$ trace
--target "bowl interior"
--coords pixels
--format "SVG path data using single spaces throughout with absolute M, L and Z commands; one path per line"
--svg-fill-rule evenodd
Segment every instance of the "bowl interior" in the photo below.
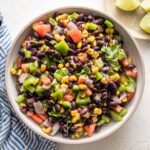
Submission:
M 115 131 L 123 125 L 129 118 L 133 113 L 139 102 L 143 91 L 144 85 L 144 68 L 141 56 L 139 51 L 133 39 L 123 27 L 115 20 L 111 17 L 111 18 L 106 15 L 103 13 L 92 9 L 86 8 L 80 8 L 70 7 L 68 8 L 64 8 L 58 9 L 48 12 L 37 18 L 31 22 L 26 26 L 24 28 L 17 37 L 12 46 L 7 58 L 5 74 L 5 82 L 8 95 L 10 101 L 16 113 L 27 126 L 40 135 L 46 138 L 57 142 L 71 144 L 76 144 L 87 143 L 101 139 L 109 135 Z M 112 123 L 102 128 L 100 132 L 99 133 L 95 133 L 92 137 L 85 138 L 77 140 L 72 140 L 64 138 L 59 134 L 58 134 L 53 137 L 47 135 L 43 133 L 38 125 L 21 113 L 17 104 L 15 101 L 17 94 L 15 86 L 15 82 L 14 78 L 10 75 L 10 70 L 15 59 L 16 59 L 18 50 L 20 49 L 21 43 L 30 33 L 32 23 L 37 21 L 40 20 L 45 20 L 49 18 L 55 11 L 62 13 L 67 13 L 77 11 L 77 12 L 92 13 L 92 14 L 101 16 L 109 19 L 113 21 L 116 29 L 120 32 L 124 39 L 124 48 L 128 50 L 136 65 L 138 70 L 137 87 L 136 93 L 133 99 L 129 105 L 128 106 L 128 112 L 121 122 L 116 123 Z

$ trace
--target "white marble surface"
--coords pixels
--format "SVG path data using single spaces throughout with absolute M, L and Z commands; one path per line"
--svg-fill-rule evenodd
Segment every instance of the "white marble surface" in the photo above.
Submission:
M 138 43 L 141 49 L 144 60 L 146 71 L 146 83 L 144 93 L 140 104 L 135 113 L 129 121 L 120 129 L 112 135 L 100 141 L 95 142 L 93 143 L 81 145 L 73 145 L 58 144 L 58 146 L 59 150 L 100 150 L 98 149 L 105 150 L 150 150 L 150 100 L 149 96 L 150 92 L 150 41 L 145 41 L 137 40 Z M 0 9 L 5 17 L 6 23 L 7 23 L 11 33 L 13 39 L 15 37 L 22 27 L 29 21 L 36 16 L 37 16 L 41 13 L 46 11 L 50 9 L 62 6 L 68 6 L 66 5 L 73 6 L 86 6 L 94 8 L 103 10 L 102 0 L 0 0 Z

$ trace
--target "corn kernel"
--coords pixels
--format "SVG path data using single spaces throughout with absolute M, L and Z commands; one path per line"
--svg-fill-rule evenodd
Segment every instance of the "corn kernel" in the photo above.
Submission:
M 68 25 L 69 21 L 68 19 L 63 19 L 65 20 L 62 20 L 63 25 L 66 27 Z
M 82 98 L 86 97 L 86 93 L 84 92 L 83 91 L 80 95 L 81 99 Z
M 42 72 L 45 72 L 46 70 L 46 65 L 44 64 L 42 64 L 40 68 L 41 73 Z
M 51 93 L 50 96 L 53 97 L 56 95 L 53 93 Z
M 76 115 L 76 116 L 72 118 L 72 123 L 76 123 L 79 119 L 80 121 L 80 115 Z
M 14 75 L 16 75 L 17 72 L 16 69 L 12 68 L 11 70 L 11 74 Z
M 66 88 L 67 90 L 68 86 L 67 84 L 62 84 L 61 83 L 60 88 Z
M 81 41 L 77 44 L 77 48 L 80 49 L 82 46 L 82 42 Z
M 116 95 L 119 96 L 120 92 L 118 91 L 117 90 Z
M 88 37 L 88 31 L 87 30 L 83 30 L 82 33 L 82 34 L 84 38 Z
M 79 88 L 82 90 L 86 89 L 88 87 L 84 84 L 79 84 Z
M 47 70 L 45 73 L 48 77 L 49 73 Z
M 80 138 L 83 134 L 84 132 L 83 127 L 79 127 L 75 132 L 75 136 L 76 138 Z
M 39 82 L 39 78 L 37 78 L 33 83 L 33 85 L 35 85 Z
M 62 104 L 63 102 L 63 100 L 58 100 L 58 104 Z
M 96 59 L 97 58 L 98 58 L 100 54 L 99 53 L 95 51 L 93 55 L 91 56 Z
M 56 21 L 62 20 L 67 18 L 68 16 L 68 14 L 64 14 L 60 15 L 56 17 Z
M 123 82 L 123 85 L 127 86 L 129 84 L 127 82 Z
M 89 118 L 90 117 L 90 113 L 88 111 L 84 116 L 85 118 Z
M 121 102 L 127 102 L 127 98 L 125 98 L 121 100 L 123 101 Z
M 54 36 L 55 40 L 59 42 L 60 40 L 61 42 L 61 36 L 58 34 L 54 34 Z
M 65 66 L 66 67 L 68 68 L 70 66 L 69 63 L 66 63 Z
M 71 112 L 71 116 L 73 116 L 73 117 L 77 115 L 78 114 L 78 110 L 72 110 Z
M 58 83 L 55 87 L 55 91 L 59 89 L 60 89 L 60 87 Z
M 102 109 L 100 108 L 95 108 L 94 110 L 94 114 L 98 114 L 98 115 L 102 114 Z
M 109 34 L 109 36 L 112 40 L 113 37 L 113 34 Z
M 58 64 L 58 68 L 61 69 L 65 66 L 62 64 Z
M 24 103 L 23 103 L 18 104 L 22 107 L 26 107 L 27 105 Z
M 51 127 L 42 127 L 42 131 L 47 134 L 51 134 L 49 133 L 53 130 L 52 129 Z
M 94 42 L 95 38 L 94 36 L 89 36 L 87 39 L 87 40 L 89 43 Z
M 70 81 L 77 81 L 77 77 L 75 75 L 71 75 L 70 77 Z
M 97 117 L 93 117 L 92 120 L 95 124 L 98 120 Z
M 69 76 L 64 76 L 63 78 L 62 76 L 61 83 L 68 83 L 69 81 Z
M 104 36 L 104 34 L 100 33 L 99 36 L 101 38 L 105 37 Z
M 128 63 L 130 64 L 134 63 L 133 62 L 132 58 L 128 58 Z
M 109 82 L 107 80 L 104 76 L 101 80 L 101 83 L 106 84 Z
M 120 79 L 120 75 L 117 73 L 113 75 L 111 75 L 109 79 L 112 81 L 115 80 L 119 80 Z
M 18 76 L 21 76 L 22 72 L 22 70 L 20 68 L 17 73 Z
M 96 47 L 97 45 L 97 43 L 95 39 L 93 42 L 93 47 Z
M 79 123 L 74 125 L 76 127 L 83 127 L 85 125 L 83 123 Z
M 94 49 L 90 48 L 87 50 L 87 53 L 92 56 L 94 53 Z
M 92 73 L 95 73 L 99 71 L 99 68 L 95 66 L 92 66 L 91 71 L 92 69 Z
M 60 113 L 64 113 L 65 109 L 64 111 L 64 108 L 61 108 Z

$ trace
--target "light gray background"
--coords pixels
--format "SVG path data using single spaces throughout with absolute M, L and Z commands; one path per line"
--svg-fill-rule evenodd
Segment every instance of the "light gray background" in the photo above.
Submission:
M 110 136 L 100 141 L 95 142 L 93 143 L 81 145 L 72 145 L 58 144 L 59 150 L 150 150 L 150 40 L 148 41 L 137 40 L 138 43 L 141 49 L 144 60 L 146 71 L 146 84 L 143 96 L 140 104 L 135 113 L 129 121 L 120 129 L 116 132 Z M 103 10 L 103 5 L 102 0 L 0 0 L 0 9 L 5 17 L 5 20 L 10 30 L 13 40 L 17 34 L 21 29 L 24 26 L 32 19 L 42 13 L 50 9 L 59 7 L 64 6 L 86 6 L 101 10 Z

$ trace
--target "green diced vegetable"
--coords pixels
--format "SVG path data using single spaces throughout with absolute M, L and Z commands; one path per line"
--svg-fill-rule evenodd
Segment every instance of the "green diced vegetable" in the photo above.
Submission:
M 87 23 L 86 25 L 86 29 L 91 30 L 96 30 L 97 29 L 97 25 L 93 23 Z
M 113 120 L 114 121 L 118 122 L 122 120 L 122 117 L 120 115 L 113 111 L 111 111 L 111 115 Z
M 103 76 L 102 75 L 100 72 L 97 72 L 93 75 L 95 75 L 97 81 L 101 79 L 102 79 Z
M 23 83 L 23 86 L 26 88 L 30 85 L 34 83 L 34 82 L 37 78 L 31 75 L 28 75 L 30 76 L 26 79 L 25 80 Z
M 25 102 L 26 98 L 25 99 L 24 95 L 20 95 L 16 98 L 16 102 L 19 104 Z
M 91 101 L 90 97 L 86 97 L 82 98 L 81 95 L 83 93 L 79 92 L 81 93 L 78 93 L 76 100 L 76 104 L 80 106 L 89 104 Z
M 113 28 L 114 27 L 113 23 L 109 20 L 105 20 L 104 24 L 109 28 Z
M 110 118 L 108 116 L 104 115 L 102 115 L 102 119 L 107 123 L 111 122 L 110 121 Z
M 71 108 L 71 103 L 68 101 L 63 101 L 61 105 L 65 108 Z
M 56 50 L 58 50 L 62 55 L 66 56 L 68 53 L 69 47 L 67 43 L 63 40 L 63 41 L 60 42 L 54 46 Z
M 105 120 L 101 119 L 97 124 L 99 126 L 103 125 L 104 123 L 105 125 Z
M 75 12 L 70 15 L 69 16 L 71 20 L 74 20 L 78 18 L 79 14 Z
M 62 99 L 63 97 L 63 91 L 61 89 L 57 89 L 55 93 L 54 92 L 54 97 L 57 99 Z
M 80 89 L 78 85 L 74 85 L 73 87 L 73 91 L 79 91 Z
M 22 85 L 20 89 L 20 92 L 25 92 L 26 90 L 24 86 Z
M 26 86 L 26 89 L 31 93 L 33 93 L 35 90 L 34 86 L 28 85 L 30 86 Z
M 122 117 L 125 116 L 127 113 L 127 109 L 126 108 L 122 108 L 121 112 L 117 113 Z
M 27 50 L 24 50 L 25 56 L 27 58 L 31 58 L 31 51 Z
M 61 117 L 63 115 L 60 113 L 55 112 L 51 111 L 53 112 L 48 112 L 49 116 L 57 117 Z
M 35 89 L 35 92 L 38 93 L 42 93 L 44 90 L 41 85 L 37 85 Z
M 135 80 L 134 80 L 129 77 L 128 78 L 128 84 L 126 88 L 127 88 L 127 92 L 135 92 L 136 87 L 136 83 Z
M 67 68 L 62 68 L 64 69 L 61 69 L 63 76 L 69 75 L 68 74 L 69 72 Z
M 58 84 L 57 80 L 55 79 L 54 79 L 51 84 L 51 86 L 54 86 Z
M 62 77 L 68 75 L 68 73 L 69 73 L 67 68 L 62 68 L 64 69 L 57 69 L 54 74 L 54 78 L 58 81 L 60 81 Z
M 104 63 L 100 57 L 98 60 L 97 58 L 94 62 L 95 66 L 97 66 L 100 70 L 104 65 Z
M 55 22 L 56 22 L 54 18 L 50 17 L 49 20 L 51 22 L 55 24 Z
M 47 103 L 43 103 L 43 107 L 44 111 L 47 111 L 49 106 L 48 105 Z
M 123 92 L 127 90 L 127 89 L 125 85 L 120 85 L 120 87 L 118 89 L 119 92 Z
M 36 61 L 32 63 L 29 63 L 29 70 L 31 73 L 36 72 L 39 67 L 38 64 L 38 62 Z

